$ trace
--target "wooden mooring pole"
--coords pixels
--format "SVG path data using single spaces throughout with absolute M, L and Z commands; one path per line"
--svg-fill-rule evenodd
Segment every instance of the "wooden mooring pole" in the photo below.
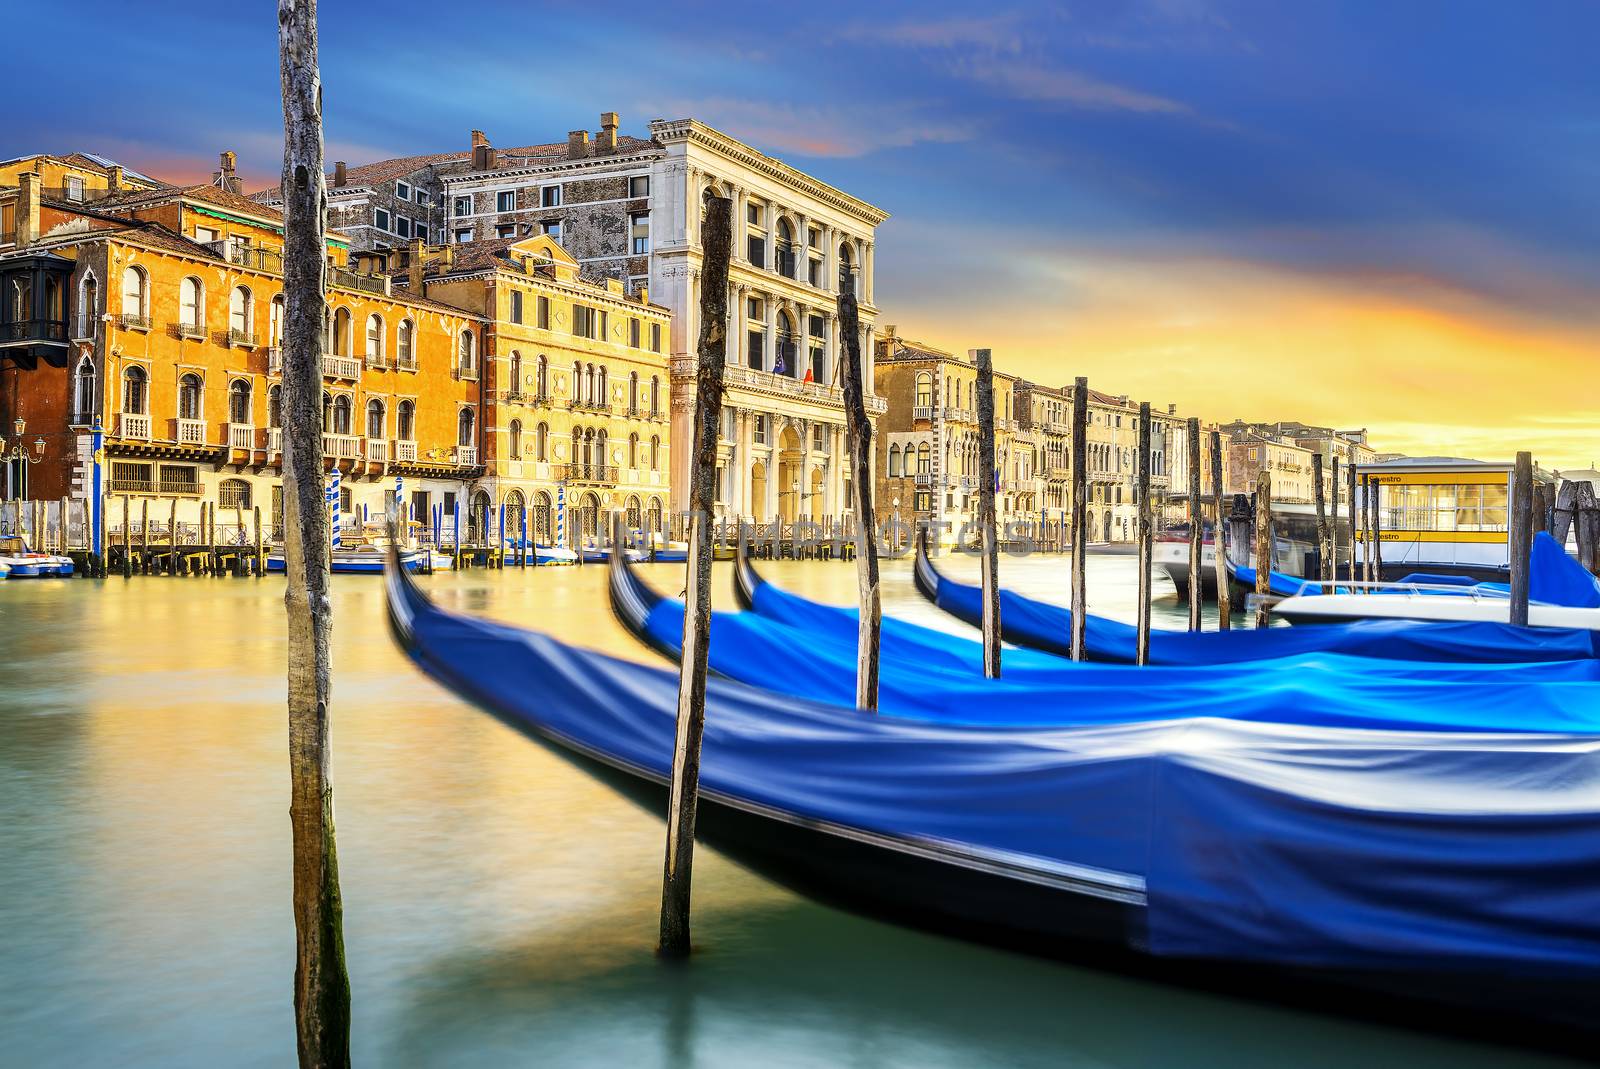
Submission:
M 1316 521 L 1318 556 L 1318 576 L 1325 581 L 1327 576 L 1331 544 L 1326 507 L 1323 458 L 1320 451 L 1312 454 L 1313 493 Z
M 1578 562 L 1592 574 L 1600 576 L 1600 505 L 1593 484 L 1585 481 L 1578 483 L 1573 499 L 1574 528 Z
M 131 499 L 130 495 L 124 495 L 122 533 L 122 572 L 124 578 L 131 578 L 132 574 L 131 535 Z
M 145 574 L 149 573 L 151 569 L 149 534 L 149 499 L 142 499 L 141 516 L 141 544 L 140 571 Z
M 1335 454 L 1332 458 L 1332 466 L 1329 486 L 1331 493 L 1329 508 L 1328 559 L 1325 580 L 1336 583 L 1338 547 L 1337 524 L 1339 512 L 1340 488 L 1340 458 Z
M 1189 564 L 1187 590 L 1189 602 L 1189 630 L 1196 633 L 1202 629 L 1203 589 L 1203 527 L 1200 423 L 1198 417 L 1189 417 L 1186 424 L 1188 466 L 1189 532 Z
M 1267 599 L 1270 595 L 1270 578 L 1273 562 L 1273 535 L 1271 505 L 1271 475 L 1269 469 L 1263 468 L 1258 475 L 1254 518 L 1255 550 L 1255 592 L 1257 599 L 1256 628 L 1268 627 L 1270 613 Z
M 871 425 L 867 417 L 858 307 L 853 289 L 839 294 L 837 303 L 844 360 L 842 380 L 848 458 L 855 526 L 855 551 L 859 594 L 857 708 L 876 713 L 878 704 L 881 615 L 881 598 L 871 466 L 872 454 Z
M 1526 627 L 1529 617 L 1533 490 L 1532 456 L 1530 452 L 1520 450 L 1516 455 L 1511 487 L 1508 538 L 1508 552 L 1510 575 L 1510 624 Z
M 1138 555 L 1136 663 L 1142 666 L 1148 664 L 1151 620 L 1151 571 L 1153 564 L 1153 508 L 1151 478 L 1151 462 L 1150 403 L 1141 401 L 1139 410 L 1138 447 L 1138 502 L 1137 521 Z
M 670 790 L 658 950 L 663 957 L 687 957 L 691 946 L 690 914 L 692 869 L 711 621 L 711 569 L 713 556 L 709 525 L 715 499 L 716 453 L 721 417 L 726 339 L 728 279 L 733 227 L 731 198 L 707 197 L 701 235 L 702 257 L 693 444 L 690 473 L 687 576 L 675 739 Z
M 980 530 L 981 550 L 983 665 L 985 678 L 999 678 L 1001 674 L 1001 628 L 998 580 L 998 543 L 996 525 L 995 490 L 996 475 L 993 375 L 991 349 L 983 348 L 971 351 L 977 370 L 976 397 L 980 439 L 978 474 L 979 479 L 978 520 Z
M 1359 589 L 1354 586 L 1362 578 L 1357 569 L 1358 521 L 1357 480 L 1357 469 L 1353 459 L 1347 469 L 1348 523 L 1350 529 L 1349 538 L 1348 579 L 1352 585 L 1352 589 Z
M 258 578 L 265 573 L 265 562 L 264 543 L 261 518 L 261 508 L 256 504 L 253 508 L 254 547 L 254 573 Z
M 1088 379 L 1080 375 L 1075 380 L 1073 395 L 1073 420 L 1071 434 L 1071 536 L 1070 651 L 1072 660 L 1081 661 L 1085 658 L 1087 522 L 1086 503 L 1087 493 Z
M 1214 574 L 1217 591 L 1219 630 L 1225 631 L 1231 629 L 1231 583 L 1228 567 L 1228 545 L 1226 527 L 1227 519 L 1224 514 L 1224 484 L 1223 457 L 1220 431 L 1213 430 L 1210 436 L 1214 525 L 1213 537 L 1214 553 Z

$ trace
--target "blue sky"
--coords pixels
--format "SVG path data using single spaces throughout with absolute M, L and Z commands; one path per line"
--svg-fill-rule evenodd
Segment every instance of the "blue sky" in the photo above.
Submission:
M 1474 448 L 1471 429 L 1546 442 L 1569 464 L 1600 454 L 1599 405 L 1557 385 L 1584 370 L 1600 324 L 1600 212 L 1600 80 L 1593 75 L 1600 6 L 1575 3 L 1236 3 L 1152 0 L 1123 4 L 639 5 L 624 19 L 611 4 L 416 4 L 324 2 L 320 17 L 329 157 L 359 161 L 464 146 L 473 127 L 504 145 L 556 139 L 614 109 L 636 135 L 651 117 L 696 116 L 892 212 L 879 237 L 877 294 L 885 322 L 954 349 L 990 343 L 1022 371 L 1054 382 L 1085 371 L 1109 388 L 1177 402 L 1209 418 L 1297 418 L 1398 427 L 1396 440 L 1420 451 L 1419 435 Z M 0 152 L 94 149 L 162 174 L 208 174 L 218 150 L 235 148 L 246 171 L 271 181 L 281 152 L 274 4 L 116 6 L 89 0 L 71 6 L 79 53 L 66 77 L 47 48 L 21 60 L 40 91 L 6 125 Z M 1286 361 L 1307 367 L 1298 393 L 1225 392 L 1219 377 L 1252 383 Z M 21 38 L 60 39 L 60 13 L 34 4 L 9 16 Z M 1539 397 L 1490 406 L 1498 354 Z M 1566 422 L 1558 433 L 1541 422 L 1553 408 Z

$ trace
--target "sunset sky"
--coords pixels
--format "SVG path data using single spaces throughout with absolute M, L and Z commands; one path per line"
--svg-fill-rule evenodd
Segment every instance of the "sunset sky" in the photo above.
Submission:
M 555 140 L 615 109 L 634 135 L 653 117 L 697 117 L 893 213 L 879 233 L 876 262 L 881 321 L 945 348 L 993 347 L 1000 367 L 1056 384 L 1086 373 L 1094 386 L 1214 419 L 1292 419 L 1368 428 L 1377 448 L 1500 459 L 1528 447 L 1547 468 L 1587 467 L 1600 459 L 1600 85 L 1594 73 L 1600 9 L 1588 3 L 1228 3 L 1191 0 L 1002 6 L 964 3 L 752 5 L 659 3 L 620 9 L 596 4 L 366 3 L 324 0 L 321 13 L 328 156 L 352 162 L 464 147 L 473 127 L 501 145 Z M 38 89 L 3 127 L 0 156 L 90 149 L 172 181 L 208 177 L 220 149 L 236 149 L 253 185 L 275 182 L 282 154 L 274 3 L 115 5 L 79 0 L 70 69 L 53 45 L 26 50 L 11 76 Z M 33 3 L 9 14 L 18 40 L 60 41 L 60 10 Z

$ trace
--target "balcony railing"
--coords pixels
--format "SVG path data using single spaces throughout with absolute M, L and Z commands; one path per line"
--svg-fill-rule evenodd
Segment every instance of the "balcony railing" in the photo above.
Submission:
M 151 417 L 147 414 L 119 413 L 118 424 L 118 433 L 121 437 L 148 441 L 151 437 Z
M 228 338 L 230 346 L 242 348 L 255 348 L 257 344 L 257 338 L 254 332 L 230 329 Z
M 343 268 L 333 267 L 330 272 L 329 283 L 333 286 L 381 295 L 389 295 L 390 282 L 386 276 L 361 275 Z
M 205 420 L 178 418 L 176 422 L 176 439 L 179 444 L 192 445 L 204 445 L 206 440 L 205 425 Z
M 367 438 L 366 443 L 366 458 L 369 463 L 385 464 L 388 460 L 388 443 L 380 439 Z
M 230 449 L 237 450 L 254 451 L 256 438 L 254 426 L 249 424 L 238 424 L 230 423 L 228 427 L 228 434 Z
M 454 377 L 459 380 L 477 381 L 479 374 L 478 365 L 474 364 L 459 365 L 454 371 Z
M 578 463 L 553 466 L 552 477 L 559 481 L 597 485 L 611 485 L 617 482 L 619 469 L 613 465 Z
M 268 429 L 268 452 L 271 454 L 281 454 L 282 450 L 282 427 L 272 427 Z
M 414 371 L 417 370 L 417 360 L 414 353 L 402 353 L 397 355 L 396 363 L 396 367 L 402 370 Z
M 478 463 L 477 454 L 477 448 L 473 446 L 456 446 L 453 452 L 452 462 L 458 466 L 474 466 Z
M 365 367 L 372 369 L 383 369 L 387 367 L 386 360 L 381 352 L 369 352 L 365 354 L 364 361 Z
M 6 323 L 0 326 L 0 339 L 7 341 L 65 341 L 67 337 L 67 323 L 58 321 L 43 319 L 30 319 Z
M 840 388 L 815 382 L 807 382 L 787 376 L 745 367 L 730 366 L 725 369 L 726 381 L 730 384 L 766 389 L 793 397 L 819 401 L 842 403 L 842 392 Z
M 116 318 L 121 329 L 148 332 L 151 328 L 151 320 L 146 316 L 137 314 L 123 313 Z
M 324 356 L 322 362 L 323 377 L 338 379 L 358 380 L 361 375 L 362 361 L 353 357 L 339 356 Z
M 913 418 L 916 420 L 931 420 L 933 417 L 933 406 L 919 405 L 913 407 Z
M 394 443 L 395 449 L 395 458 L 397 462 L 408 463 L 414 463 L 417 459 L 417 443 L 413 440 L 396 439 Z
M 914 473 L 915 485 L 919 487 L 931 486 L 933 482 L 933 473 L 930 471 L 919 471 Z
M 361 458 L 360 437 L 353 435 L 343 434 L 323 433 L 323 450 L 324 456 L 336 459 L 357 459 Z
M 177 335 L 181 338 L 196 340 L 203 340 L 207 335 L 203 324 L 179 322 L 176 326 Z

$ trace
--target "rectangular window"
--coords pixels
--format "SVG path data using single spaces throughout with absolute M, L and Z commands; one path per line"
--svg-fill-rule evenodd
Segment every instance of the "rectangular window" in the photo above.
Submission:
M 560 206 L 562 202 L 562 187 L 558 185 L 547 185 L 540 188 L 540 206 L 546 208 L 551 208 Z
M 766 415 L 758 413 L 753 416 L 752 436 L 754 444 L 766 444 L 767 440 L 766 423 Z
M 814 287 L 822 288 L 823 263 L 822 259 L 818 257 L 813 257 L 809 259 L 808 268 L 808 283 Z
M 598 331 L 595 337 L 603 341 L 609 339 L 608 320 L 608 312 L 604 310 L 600 310 L 598 314 Z
M 631 214 L 630 219 L 631 226 L 632 252 L 635 256 L 646 254 L 650 251 L 650 216 L 647 212 Z
M 498 212 L 509 212 L 515 210 L 515 191 L 508 190 L 506 191 L 499 191 L 496 195 L 496 208 Z
M 629 197 L 635 199 L 648 197 L 650 193 L 650 180 L 648 175 L 630 177 L 629 182 Z
M 764 350 L 765 332 L 758 330 L 750 330 L 747 334 L 747 363 L 750 368 L 761 370 L 764 366 Z
M 814 424 L 812 428 L 813 451 L 825 453 L 827 449 L 826 438 L 826 428 L 820 424 Z
M 411 186 L 407 183 L 402 181 L 397 181 L 395 188 L 395 194 L 397 198 L 404 200 L 409 200 L 412 194 Z
M 659 354 L 662 350 L 662 328 L 660 323 L 653 323 L 651 326 L 651 350 Z
M 748 261 L 757 268 L 765 268 L 765 241 L 763 237 L 751 235 L 748 238 Z
M 78 202 L 83 200 L 84 194 L 84 183 L 82 177 L 70 176 L 66 179 L 66 196 L 69 201 Z
M 391 227 L 391 221 L 390 214 L 387 210 L 379 208 L 375 212 L 374 221 L 376 228 L 387 233 Z
M 639 348 L 641 344 L 641 322 L 636 318 L 629 319 L 629 346 L 635 348 Z
M 820 247 L 821 241 L 821 232 L 819 228 L 813 227 L 808 227 L 807 232 L 807 244 L 809 248 L 815 249 Z
M 454 215 L 458 217 L 464 217 L 472 214 L 472 201 L 471 197 L 461 196 L 457 196 L 454 202 Z
M 501 224 L 496 226 L 496 237 L 502 239 L 515 237 L 515 224 Z
M 562 238 L 562 226 L 559 220 L 547 221 L 541 224 L 543 234 L 550 237 L 559 244 Z
M 197 226 L 194 232 L 195 236 L 194 240 L 198 243 L 206 243 L 218 240 L 220 236 L 219 231 L 214 228 Z
M 573 304 L 573 315 L 571 333 L 576 336 L 588 338 L 593 338 L 596 318 L 595 309 L 577 303 Z
M 415 237 L 424 243 L 428 243 L 430 235 L 428 226 L 421 223 L 417 223 L 415 229 Z
M 455 243 L 470 243 L 473 239 L 473 232 L 471 228 L 458 228 L 455 232 Z
M 418 187 L 415 191 L 414 199 L 416 204 L 424 206 L 430 204 L 430 196 L 428 192 Z
M 764 321 L 764 302 L 759 298 L 747 298 L 747 306 L 746 313 L 749 320 Z
M 523 294 L 519 291 L 513 290 L 510 294 L 510 321 L 515 324 L 521 324 L 523 320 Z
M 400 216 L 396 216 L 396 233 L 402 238 L 408 239 L 411 237 L 412 221 L 408 217 Z
M 752 203 L 747 203 L 747 222 L 752 225 L 758 226 L 762 225 L 763 209 L 760 204 Z
M 550 299 L 544 295 L 537 298 L 537 327 L 544 329 L 549 329 L 550 325 Z

